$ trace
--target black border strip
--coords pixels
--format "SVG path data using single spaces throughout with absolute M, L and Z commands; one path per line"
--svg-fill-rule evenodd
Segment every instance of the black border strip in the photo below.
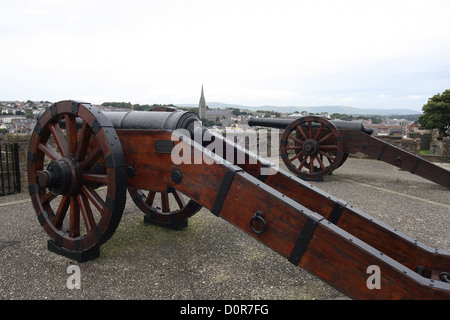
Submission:
M 214 215 L 219 216 L 221 210 L 224 202 L 227 195 L 233 179 L 235 173 L 239 171 L 244 171 L 240 168 L 232 165 L 228 166 L 227 165 L 227 169 L 221 184 L 218 191 L 213 205 L 211 209 L 211 211 Z
M 296 265 L 300 262 L 301 258 L 306 250 L 309 243 L 314 233 L 316 228 L 319 223 L 323 218 L 319 218 L 309 215 L 307 220 L 300 234 L 288 259 L 292 263 Z
M 377 158 L 377 160 L 381 160 L 387 147 L 387 145 L 388 144 L 384 143 L 382 148 Z
M 410 172 L 411 174 L 415 174 L 415 173 L 417 170 L 422 161 L 422 159 L 421 158 L 417 158 L 417 160 L 414 166 L 411 170 Z
M 348 203 L 338 200 L 335 204 L 328 218 L 328 222 L 329 221 L 336 225 L 340 219 L 343 211 L 345 207 L 346 207 Z

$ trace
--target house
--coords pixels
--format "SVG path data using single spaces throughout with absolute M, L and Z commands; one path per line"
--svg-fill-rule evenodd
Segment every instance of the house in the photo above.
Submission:
M 404 133 L 404 127 L 400 125 L 381 123 L 383 124 L 365 124 L 364 126 L 369 129 L 372 129 L 374 135 L 384 136 L 397 135 L 403 135 Z
M 8 115 L 4 116 L 0 116 L 0 121 L 5 124 L 12 124 L 14 120 L 17 120 L 26 119 L 26 116 L 20 115 Z
M 234 120 L 232 120 L 232 109 L 206 109 L 205 112 L 205 116 L 207 120 L 214 121 L 218 120 L 220 122 L 225 126 L 226 126 L 230 125 L 234 123 Z

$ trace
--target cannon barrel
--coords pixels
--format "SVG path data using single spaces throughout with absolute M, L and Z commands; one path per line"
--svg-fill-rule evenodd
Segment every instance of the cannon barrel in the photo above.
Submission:
M 194 123 L 200 120 L 196 113 L 187 111 L 168 112 L 162 111 L 135 111 L 121 112 L 116 111 L 112 112 L 105 112 L 104 115 L 108 118 L 115 129 L 128 129 L 132 130 L 147 129 L 166 130 L 187 129 L 192 136 L 194 133 Z M 81 118 L 77 118 L 76 121 L 77 128 L 80 129 L 83 121 Z M 65 119 L 61 119 L 59 123 L 60 127 L 64 129 L 66 128 Z
M 194 122 L 200 120 L 197 114 L 193 112 L 183 111 L 174 112 L 154 111 L 150 112 L 146 111 L 131 111 L 127 112 L 109 112 L 105 114 L 111 122 L 114 128 L 119 129 L 157 129 L 166 130 L 187 129 L 192 135 L 194 126 Z
M 249 126 L 260 126 L 273 128 L 284 129 L 295 120 L 293 119 L 288 119 L 268 118 L 258 118 L 250 117 L 248 123 Z
M 297 119 L 289 119 L 267 118 L 258 118 L 250 117 L 248 124 L 250 126 L 260 126 L 273 128 L 284 129 L 294 121 Z M 356 130 L 363 132 L 369 135 L 373 134 L 373 130 L 365 127 L 362 123 L 358 122 L 346 121 L 338 120 L 329 121 L 332 123 L 339 129 L 343 129 Z M 314 122 L 313 126 L 318 126 L 320 125 Z

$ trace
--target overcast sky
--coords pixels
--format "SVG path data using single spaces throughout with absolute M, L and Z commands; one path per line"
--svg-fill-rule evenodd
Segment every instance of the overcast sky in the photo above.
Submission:
M 249 105 L 308 106 L 341 105 L 363 108 L 406 108 L 420 110 L 431 96 L 450 88 L 450 0 L 401 1 L 331 0 L 273 0 L 122 0 L 0 0 L 0 100 L 50 100 L 78 99 L 93 103 L 120 101 L 143 104 L 164 103 L 198 103 L 203 83 L 207 101 Z

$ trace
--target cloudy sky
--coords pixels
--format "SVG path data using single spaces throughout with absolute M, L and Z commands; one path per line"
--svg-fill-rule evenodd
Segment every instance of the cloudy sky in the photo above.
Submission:
M 420 110 L 431 96 L 450 88 L 450 0 L 401 1 L 367 0 L 161 0 L 0 0 L 0 100 L 48 100 L 79 99 L 94 103 L 109 101 L 122 101 L 136 103 L 198 103 L 203 83 L 207 101 L 249 105 L 308 106 L 341 105 L 363 108 L 406 108 Z

